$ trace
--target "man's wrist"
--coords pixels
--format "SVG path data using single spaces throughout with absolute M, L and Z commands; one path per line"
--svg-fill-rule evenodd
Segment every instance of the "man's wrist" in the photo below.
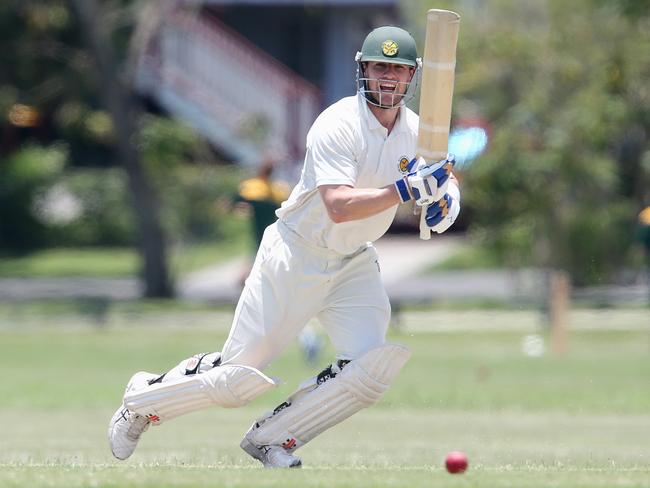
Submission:
M 403 178 L 395 182 L 395 187 L 397 191 L 398 196 L 400 199 L 401 203 L 405 203 L 411 200 L 413 197 L 410 190 L 406 177 Z

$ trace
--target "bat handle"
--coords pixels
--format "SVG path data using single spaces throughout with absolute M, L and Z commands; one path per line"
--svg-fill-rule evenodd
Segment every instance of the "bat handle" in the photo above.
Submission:
M 426 207 L 422 207 L 421 210 L 419 227 L 420 231 L 420 239 L 425 240 L 430 240 L 431 236 L 431 231 L 430 227 L 426 224 Z

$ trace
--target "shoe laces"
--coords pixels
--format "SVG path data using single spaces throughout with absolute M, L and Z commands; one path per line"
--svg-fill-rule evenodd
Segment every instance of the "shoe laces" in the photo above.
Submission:
M 144 432 L 148 429 L 150 422 L 146 417 L 136 414 L 131 413 L 129 419 L 130 424 L 126 434 L 128 438 L 137 441 Z
M 268 459 L 276 462 L 278 461 L 288 459 L 292 461 L 297 458 L 289 453 L 283 448 L 279 446 L 265 446 L 263 448 Z

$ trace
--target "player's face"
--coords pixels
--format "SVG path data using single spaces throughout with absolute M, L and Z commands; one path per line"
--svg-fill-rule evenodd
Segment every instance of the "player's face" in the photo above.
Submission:
M 415 69 L 407 65 L 381 62 L 367 62 L 365 70 L 365 77 L 368 78 L 367 87 L 370 92 L 376 99 L 380 106 L 389 107 L 398 105 L 406 92 L 413 75 Z

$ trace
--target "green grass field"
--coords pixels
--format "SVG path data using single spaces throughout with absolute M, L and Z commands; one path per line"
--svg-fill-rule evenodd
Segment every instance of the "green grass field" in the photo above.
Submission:
M 135 248 L 119 247 L 112 248 L 89 247 L 85 248 L 58 248 L 46 249 L 22 256 L 0 256 L 0 278 L 28 277 L 33 278 L 53 278 L 74 276 L 85 277 L 100 277 L 109 278 L 131 276 L 137 276 L 140 265 L 140 259 Z M 172 274 L 177 275 L 197 270 L 250 252 L 248 233 L 245 221 L 235 221 L 230 224 L 236 227 L 232 238 L 210 243 L 176 244 L 168 248 L 170 258 L 168 263 Z
M 123 463 L 112 459 L 104 434 L 129 374 L 141 368 L 161 372 L 192 353 L 217 349 L 226 336 L 230 311 L 201 312 L 201 321 L 192 310 L 154 309 L 122 310 L 98 327 L 81 314 L 59 317 L 47 326 L 11 321 L 12 313 L 0 312 L 0 367 L 4 373 L 0 386 L 0 487 L 162 487 L 170 486 L 271 487 L 650 487 L 650 333 L 636 322 L 615 329 L 576 327 L 571 335 L 569 353 L 565 358 L 529 357 L 522 352 L 522 338 L 537 329 L 529 326 L 481 329 L 481 313 L 489 314 L 490 323 L 527 322 L 514 311 L 462 313 L 464 330 L 436 327 L 454 315 L 441 311 L 405 313 L 402 332 L 391 332 L 391 340 L 409 345 L 415 354 L 382 402 L 339 425 L 300 450 L 304 465 L 302 470 L 264 471 L 237 447 L 242 434 L 256 416 L 280 403 L 300 380 L 319 371 L 329 360 L 329 349 L 317 366 L 303 363 L 298 347 L 292 347 L 268 371 L 285 379 L 285 384 L 241 410 L 211 409 L 150 429 L 132 458 Z M 465 450 L 471 463 L 467 474 L 449 476 L 442 467 L 446 451 Z M 614 321 L 615 312 L 602 312 L 604 325 L 628 320 Z

